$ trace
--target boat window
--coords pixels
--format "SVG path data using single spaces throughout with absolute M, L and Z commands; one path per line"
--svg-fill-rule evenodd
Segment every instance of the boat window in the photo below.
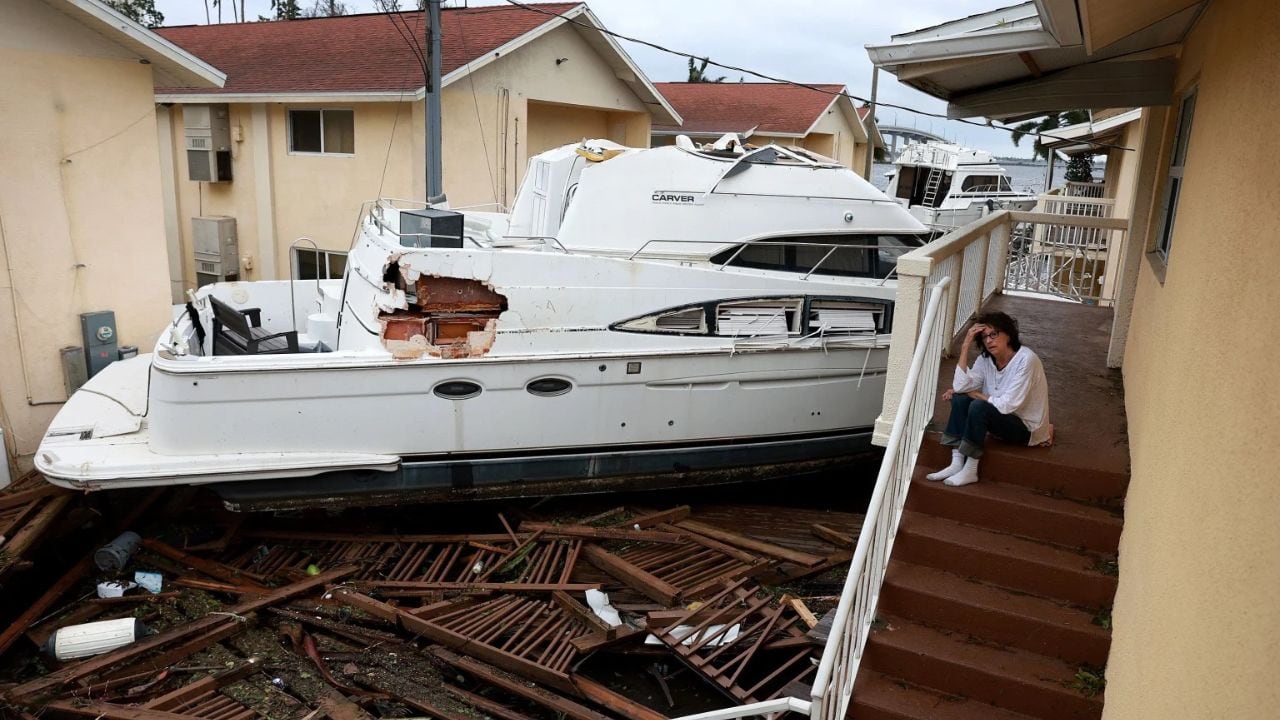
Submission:
M 885 305 L 851 301 L 827 300 L 815 300 L 810 303 L 809 318 L 809 332 L 820 332 L 824 335 L 856 336 L 861 335 L 874 336 L 884 324 Z
M 895 188 L 895 196 L 901 199 L 911 201 L 912 197 L 912 193 L 915 183 L 917 175 L 917 168 L 914 166 L 903 166 L 897 172 L 897 176 Z
M 877 237 L 878 246 L 876 275 L 881 278 L 888 277 L 896 267 L 898 258 L 912 249 L 923 245 L 923 241 L 920 237 L 911 235 L 906 236 L 882 235 Z
M 716 334 L 721 336 L 746 337 L 798 335 L 800 331 L 800 323 L 802 299 L 798 298 L 722 302 L 717 308 L 716 317 Z
M 1008 176 L 1000 176 L 1000 190 L 1006 192 L 1012 192 L 1012 188 Z
M 621 323 L 617 328 L 625 330 L 645 332 L 657 332 L 677 334 L 707 334 L 706 309 L 701 306 L 696 306 L 643 317 Z
M 440 383 L 433 388 L 432 392 L 437 396 L 445 399 L 456 400 L 460 400 L 472 398 L 481 394 L 482 388 L 476 383 L 470 381 L 460 380 L 453 380 Z
M 572 383 L 567 380 L 560 378 L 542 378 L 531 381 L 527 384 L 526 389 L 530 394 L 541 397 L 553 397 L 563 395 L 569 392 L 573 388 Z
M 972 175 L 967 177 L 962 181 L 961 192 L 995 192 L 999 190 L 1001 177 L 994 175 Z
M 924 241 L 916 235 L 899 235 L 841 235 L 795 236 L 757 241 L 749 244 L 739 252 L 740 246 L 723 251 L 712 257 L 711 261 L 716 264 L 800 273 L 809 273 L 849 277 L 883 277 L 886 271 L 880 269 L 883 262 L 896 263 L 896 259 L 906 248 L 917 247 Z M 877 249 L 885 244 L 889 247 Z

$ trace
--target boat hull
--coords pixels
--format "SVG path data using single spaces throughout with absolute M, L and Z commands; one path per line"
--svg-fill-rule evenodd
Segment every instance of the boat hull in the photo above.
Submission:
M 409 457 L 393 472 L 345 471 L 327 473 L 303 480 L 250 481 L 209 485 L 232 511 L 262 511 L 324 506 L 370 506 L 417 502 L 435 502 L 682 488 L 760 480 L 816 473 L 872 459 L 881 452 L 871 444 L 871 428 L 855 428 L 826 433 L 648 447 L 599 448 L 590 452 L 518 453 L 456 457 Z

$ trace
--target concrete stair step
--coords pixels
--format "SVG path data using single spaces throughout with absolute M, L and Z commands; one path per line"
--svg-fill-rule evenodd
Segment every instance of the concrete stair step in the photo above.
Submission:
M 893 560 L 889 566 L 879 603 L 882 612 L 931 626 L 946 629 L 1070 662 L 1101 666 L 1106 664 L 1111 634 L 1093 622 L 1094 614 L 1055 602 L 971 581 L 939 569 Z
M 987 583 L 1049 599 L 1080 605 L 1094 610 L 1111 606 L 1117 578 L 1094 568 L 1103 560 L 1102 556 L 1071 550 L 912 511 L 905 511 L 893 552 L 894 559 L 949 571 L 963 577 L 972 577 Z
M 1121 507 L 1128 483 L 1128 473 L 1080 467 L 1078 463 L 1072 463 L 1069 458 L 1056 456 L 1054 448 L 1033 448 L 1009 446 L 993 440 L 987 443 L 980 468 L 980 477 L 1039 489 L 1072 499 L 1109 507 Z M 940 444 L 940 433 L 930 432 L 924 437 L 917 464 L 933 467 L 944 467 L 950 463 L 951 449 Z
M 1103 697 L 1089 697 L 1071 686 L 1077 669 L 1068 663 L 1019 649 L 981 644 L 962 634 L 940 631 L 893 616 L 882 616 L 885 626 L 872 632 L 862 665 L 868 669 L 928 688 L 944 695 L 959 696 L 1044 720 L 1089 720 L 1102 717 Z
M 1029 716 L 1000 708 L 965 697 L 939 693 L 894 677 L 875 672 L 860 672 L 854 691 L 847 716 L 853 720 L 1034 720 Z
M 974 484 L 958 488 L 949 487 L 938 481 L 927 481 L 925 475 L 939 468 L 917 465 L 907 503 L 909 509 L 990 529 L 1051 542 L 1062 546 L 1112 554 L 1116 553 L 1124 520 L 1111 510 L 1063 498 L 1049 496 L 1038 490 L 1020 485 L 984 480 Z

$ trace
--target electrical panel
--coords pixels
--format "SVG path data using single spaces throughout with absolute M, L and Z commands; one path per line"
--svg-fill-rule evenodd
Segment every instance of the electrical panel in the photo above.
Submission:
M 219 282 L 229 282 L 239 280 L 238 247 L 235 218 L 226 216 L 192 217 L 192 235 L 197 287 Z
M 229 104 L 192 104 L 183 106 L 184 146 L 187 154 L 189 179 L 194 181 L 213 182 L 231 182 L 231 139 Z
M 91 378 L 119 357 L 118 342 L 114 313 L 110 311 L 100 311 L 80 314 L 81 326 L 88 377 Z
M 410 247 L 457 248 L 463 247 L 463 215 L 457 212 L 430 208 L 413 210 L 403 210 L 400 214 L 400 245 Z

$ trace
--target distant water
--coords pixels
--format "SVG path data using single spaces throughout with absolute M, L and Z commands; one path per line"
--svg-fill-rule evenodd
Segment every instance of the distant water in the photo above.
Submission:
M 1033 192 L 1043 192 L 1047 164 L 1021 165 L 1003 164 L 1011 179 L 1011 186 L 1016 190 L 1029 190 Z M 883 191 L 889 182 L 885 174 L 893 169 L 893 164 L 875 163 L 873 167 L 873 175 L 871 179 L 874 185 Z M 1053 186 L 1059 186 L 1064 180 L 1066 162 L 1059 162 L 1055 164 Z M 1095 169 L 1095 175 L 1100 174 Z

